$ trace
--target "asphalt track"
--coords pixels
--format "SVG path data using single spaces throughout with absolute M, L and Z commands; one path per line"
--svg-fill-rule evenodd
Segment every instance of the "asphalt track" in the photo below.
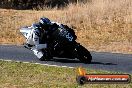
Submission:
M 59 58 L 55 58 L 55 60 L 53 61 L 39 61 L 36 57 L 32 52 L 32 51 L 26 49 L 21 46 L 7 45 L 0 45 L 0 59 L 5 60 L 19 61 L 26 62 L 38 63 L 51 65 L 64 66 L 73 67 L 77 67 L 81 66 L 87 68 L 99 69 L 103 70 L 120 72 L 127 73 L 132 73 L 132 54 L 119 54 L 104 52 L 91 52 L 93 59 L 91 64 L 84 64 L 82 63 L 78 60 L 71 60 Z

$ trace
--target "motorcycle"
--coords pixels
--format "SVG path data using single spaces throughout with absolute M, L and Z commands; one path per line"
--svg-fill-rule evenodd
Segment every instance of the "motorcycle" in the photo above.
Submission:
M 91 63 L 92 57 L 89 51 L 79 43 L 76 42 L 76 40 L 77 38 L 73 29 L 67 29 L 66 27 L 62 26 L 57 28 L 50 34 L 50 38 L 48 40 L 48 48 L 43 50 L 46 54 L 45 53 L 45 58 L 41 58 L 40 60 L 49 60 L 47 59 L 55 57 L 64 58 L 73 59 L 77 58 L 78 59 L 82 62 L 88 64 L 86 63 Z M 33 29 L 30 27 L 24 27 L 20 29 L 20 31 L 23 35 L 24 36 L 27 38 L 28 37 L 30 32 Z

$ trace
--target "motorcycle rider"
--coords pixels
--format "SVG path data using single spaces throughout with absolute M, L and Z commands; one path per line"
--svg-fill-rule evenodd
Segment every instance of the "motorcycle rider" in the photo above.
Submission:
M 32 24 L 31 29 L 32 27 L 32 29 L 26 41 L 25 47 L 28 48 L 30 48 L 39 59 L 40 60 L 47 60 L 53 58 L 51 57 L 49 58 L 46 52 L 47 46 L 47 41 L 50 36 L 50 35 L 56 28 L 60 27 L 64 27 L 68 29 L 68 28 L 71 29 L 66 25 L 65 25 L 55 22 L 51 22 L 48 18 L 42 17 L 44 18 L 40 18 L 39 23 Z

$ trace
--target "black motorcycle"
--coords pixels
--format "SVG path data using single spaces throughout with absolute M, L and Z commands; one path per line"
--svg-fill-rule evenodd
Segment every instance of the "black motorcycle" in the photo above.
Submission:
M 45 54 L 45 57 L 40 59 L 41 61 L 46 60 L 48 60 L 54 57 L 64 58 L 73 59 L 77 58 L 78 59 L 82 62 L 85 63 L 91 63 L 92 57 L 89 51 L 84 47 L 78 43 L 76 41 L 77 38 L 73 29 L 68 28 L 64 26 L 60 27 L 59 27 L 55 29 L 51 34 L 50 32 L 50 36 L 48 40 L 48 48 L 43 50 Z M 27 32 L 26 28 L 30 29 L 27 27 L 25 28 L 23 28 L 19 31 L 25 36 L 25 38 L 28 33 L 28 30 Z
M 49 51 L 49 54 L 47 56 L 51 57 L 49 58 L 56 57 L 63 58 L 67 58 L 71 59 L 70 58 L 74 59 L 76 58 L 80 60 L 81 62 L 86 63 L 90 63 L 92 59 L 92 57 L 89 51 L 81 45 L 80 44 L 76 42 L 77 37 L 76 36 L 74 30 L 64 26 L 58 28 L 52 33 L 51 34 L 49 40 L 50 40 L 48 44 L 49 46 L 47 52 L 48 50 L 47 54 Z

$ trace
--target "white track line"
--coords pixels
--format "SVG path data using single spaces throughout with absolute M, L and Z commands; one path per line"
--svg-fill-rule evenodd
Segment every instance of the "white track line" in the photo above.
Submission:
M 47 66 L 57 67 L 70 68 L 74 68 L 76 67 L 63 66 L 54 65 L 44 64 L 38 63 L 26 62 L 20 61 L 10 60 L 6 60 L 0 59 L 0 60 L 5 61 L 12 62 L 12 61 L 25 63 L 36 64 Z M 11 44 L 13 45 L 9 44 L 2 44 L 0 45 L 5 45 L 5 46 L 9 45 L 13 46 L 11 45 L 16 46 L 24 46 L 22 45 L 17 45 L 13 44 L 15 45 Z
M 64 66 L 52 65 L 46 64 L 36 63 L 28 62 L 18 61 L 10 60 L 6 60 L 0 59 L 1 61 L 5 61 L 12 62 L 12 61 L 20 63 L 18 62 L 27 63 L 34 64 L 38 65 L 36 64 L 41 65 L 54 67 L 58 67 L 69 68 L 76 68 L 74 67 Z

